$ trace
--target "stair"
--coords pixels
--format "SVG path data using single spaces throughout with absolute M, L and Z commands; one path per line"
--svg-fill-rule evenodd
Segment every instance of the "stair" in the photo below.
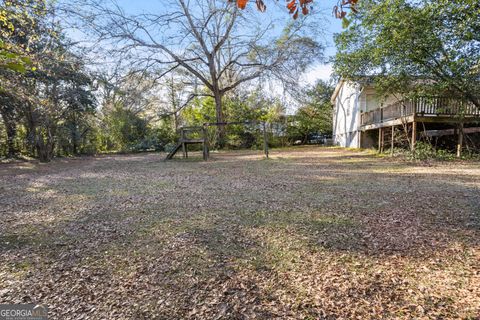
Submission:
M 171 160 L 173 157 L 178 151 L 182 146 L 183 142 L 179 142 L 171 152 L 170 150 L 170 152 L 165 159 L 166 160 Z

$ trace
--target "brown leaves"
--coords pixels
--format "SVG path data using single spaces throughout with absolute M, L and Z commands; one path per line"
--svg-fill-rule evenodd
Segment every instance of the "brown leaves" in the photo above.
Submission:
M 309 13 L 308 4 L 309 6 L 312 2 L 313 4 L 313 0 L 287 0 L 287 8 L 289 9 L 289 13 L 292 14 L 294 19 L 298 19 L 299 14 L 300 9 L 305 16 Z
M 266 10 L 266 6 L 263 1 L 264 0 L 256 0 L 257 9 L 262 12 L 265 12 Z
M 286 0 L 286 6 L 290 14 L 292 14 L 294 19 L 297 19 L 300 11 L 306 16 L 310 11 L 308 6 L 313 3 L 313 0 Z M 267 8 L 263 0 L 256 0 L 257 9 L 262 12 L 265 12 Z M 248 3 L 248 0 L 236 0 L 237 5 L 241 10 L 245 9 Z M 229 0 L 232 1 L 234 0 Z
M 242 9 L 245 9 L 248 2 L 248 0 L 237 0 L 237 5 L 240 9 L 244 10 Z
M 357 11 L 358 0 L 342 0 L 338 2 L 338 3 L 333 9 L 333 14 L 336 18 L 340 19 L 344 19 L 346 17 L 347 13 L 346 9 L 350 9 L 353 13 L 356 13 Z
M 339 149 L 310 147 L 272 150 L 272 160 L 264 161 L 258 151 L 236 151 L 215 154 L 210 162 L 161 162 L 158 153 L 57 160 L 47 165 L 19 164 L 0 165 L 0 249 L 0 301 L 49 303 L 52 319 L 66 319 L 71 314 L 84 319 L 424 319 L 476 319 L 480 305 L 478 223 L 476 216 L 480 170 L 478 164 L 441 164 L 430 167 L 377 158 L 369 154 Z
M 298 18 L 300 11 L 304 16 L 310 13 L 309 5 L 313 4 L 313 0 L 286 0 L 286 7 L 294 19 Z M 347 9 L 351 10 L 355 14 L 357 11 L 358 0 L 339 0 L 337 4 L 333 9 L 333 14 L 336 18 L 340 19 L 344 19 L 347 14 Z M 263 0 L 256 0 L 257 9 L 262 12 L 265 12 L 267 8 Z M 236 0 L 237 5 L 241 10 L 245 9 L 248 3 L 248 0 Z M 232 2 L 234 0 L 228 0 Z

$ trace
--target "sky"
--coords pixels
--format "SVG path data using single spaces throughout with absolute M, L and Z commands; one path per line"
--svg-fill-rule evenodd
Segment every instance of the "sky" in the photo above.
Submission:
M 334 18 L 332 14 L 333 7 L 337 4 L 337 0 L 314 0 L 313 9 L 314 11 L 322 14 L 324 21 L 319 21 L 319 26 L 324 34 L 323 38 L 326 47 L 325 52 L 326 61 L 336 53 L 333 41 L 333 35 L 342 31 L 341 20 Z M 129 13 L 140 13 L 162 11 L 164 5 L 165 7 L 166 0 L 119 0 L 118 2 L 125 11 Z M 332 66 L 328 63 L 317 63 L 309 68 L 302 79 L 306 85 L 314 84 L 319 79 L 328 80 L 332 71 Z M 273 4 L 277 0 L 265 0 L 267 7 L 267 12 L 263 14 L 268 14 L 268 6 Z M 286 18 L 290 18 L 286 8 L 285 7 L 284 14 Z M 255 5 L 252 0 L 250 4 L 253 7 Z M 283 0 L 279 0 L 278 3 L 282 4 Z
M 317 10 L 323 14 L 325 18 L 325 22 L 321 25 L 325 27 L 324 34 L 326 48 L 325 49 L 325 56 L 327 60 L 335 55 L 336 51 L 333 39 L 334 34 L 342 32 L 343 29 L 341 20 L 333 17 L 332 13 L 333 7 L 337 4 L 337 0 L 315 0 L 314 10 Z M 314 84 L 318 79 L 327 80 L 329 79 L 332 72 L 332 65 L 329 63 L 323 63 L 321 64 L 317 64 L 311 67 L 304 76 L 305 81 L 309 84 Z
M 338 0 L 314 0 L 313 11 L 319 14 L 309 16 L 312 19 L 318 19 L 318 26 L 322 35 L 320 40 L 325 47 L 323 63 L 314 63 L 300 79 L 300 85 L 304 87 L 314 85 L 318 79 L 329 80 L 332 72 L 332 65 L 327 61 L 334 56 L 336 51 L 333 40 L 334 34 L 342 31 L 342 21 L 333 17 L 332 11 Z M 153 13 L 158 14 L 165 11 L 170 0 L 105 0 L 116 2 L 127 15 L 134 15 L 147 13 Z M 276 27 L 280 33 L 283 28 L 292 18 L 284 4 L 286 0 L 264 0 L 267 5 L 267 12 L 263 13 L 256 12 L 254 0 L 250 0 L 250 9 L 252 14 L 265 15 L 274 15 L 273 18 L 281 22 Z M 298 101 L 292 98 L 290 94 L 284 90 L 282 84 L 276 84 L 274 80 L 269 87 L 270 93 L 282 99 L 288 107 L 286 112 L 294 113 L 298 106 Z M 84 38 L 78 31 L 74 29 L 69 31 L 69 35 L 74 39 Z M 69 0 L 64 0 L 68 3 Z M 271 7 L 278 6 L 278 8 Z

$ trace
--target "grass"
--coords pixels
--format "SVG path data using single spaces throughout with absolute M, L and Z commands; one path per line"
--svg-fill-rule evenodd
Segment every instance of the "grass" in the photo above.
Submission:
M 73 319 L 80 315 L 93 318 L 150 319 L 240 319 L 244 318 L 319 319 L 393 319 L 474 319 L 480 315 L 480 281 L 478 263 L 480 259 L 480 204 L 477 197 L 480 184 L 479 162 L 417 163 L 377 157 L 368 151 L 333 148 L 299 147 L 271 151 L 271 160 L 265 162 L 260 151 L 217 152 L 208 163 L 195 158 L 184 161 L 163 162 L 159 154 L 116 155 L 55 161 L 46 165 L 16 162 L 0 165 L 0 211 L 3 220 L 0 226 L 0 303 L 43 303 L 49 305 L 51 319 Z

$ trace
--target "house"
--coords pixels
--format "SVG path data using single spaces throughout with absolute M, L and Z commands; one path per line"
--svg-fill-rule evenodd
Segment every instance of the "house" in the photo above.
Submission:
M 333 125 L 333 137 L 335 145 L 354 148 L 368 148 L 375 147 L 382 151 L 386 145 L 392 148 L 398 140 L 397 137 L 402 133 L 406 142 L 413 148 L 418 138 L 425 137 L 437 137 L 457 134 L 463 142 L 463 133 L 473 133 L 480 132 L 480 108 L 476 107 L 473 103 L 449 97 L 422 97 L 411 100 L 398 95 L 392 95 L 381 97 L 377 94 L 372 78 L 366 78 L 358 81 L 341 80 L 336 87 L 331 99 L 334 108 Z

